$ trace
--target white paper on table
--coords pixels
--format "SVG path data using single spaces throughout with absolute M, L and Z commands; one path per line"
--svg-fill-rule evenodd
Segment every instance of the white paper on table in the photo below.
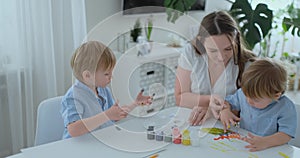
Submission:
M 147 139 L 147 135 L 146 131 L 144 132 L 137 132 L 129 131 L 125 129 L 118 129 L 114 126 L 111 126 L 106 128 L 93 132 L 93 135 L 99 140 L 105 144 L 115 149 L 130 152 L 145 152 L 159 149 L 169 144 L 163 141 L 149 140 Z

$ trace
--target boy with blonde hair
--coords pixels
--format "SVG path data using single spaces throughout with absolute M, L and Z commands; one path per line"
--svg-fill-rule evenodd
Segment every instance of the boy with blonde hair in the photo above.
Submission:
M 97 41 L 90 41 L 81 45 L 75 52 L 71 60 L 71 66 L 73 70 L 73 75 L 77 78 L 75 82 L 62 99 L 62 104 L 61 113 L 64 120 L 65 129 L 63 138 L 68 138 L 82 135 L 94 130 L 108 126 L 113 124 L 113 121 L 117 121 L 126 117 L 129 111 L 141 104 L 146 105 L 151 104 L 152 98 L 149 96 L 142 96 L 143 89 L 138 95 L 135 101 L 131 104 L 122 106 L 122 108 L 115 102 L 111 94 L 110 90 L 107 86 L 110 82 L 112 78 L 112 72 L 116 63 L 116 59 L 112 51 L 105 45 Z
M 225 131 L 232 124 L 236 124 L 239 120 L 241 128 L 245 129 L 255 134 L 248 133 L 248 136 L 242 139 L 250 144 L 245 147 L 250 149 L 250 151 L 257 151 L 287 143 L 290 139 L 295 137 L 295 135 L 297 124 L 297 116 L 294 104 L 287 96 L 283 95 L 287 85 L 287 73 L 284 67 L 274 60 L 268 59 L 259 59 L 254 62 L 247 68 L 242 77 L 241 88 L 235 94 L 227 96 L 224 103 L 226 107 L 220 113 L 220 119 L 224 126 Z M 235 115 L 233 111 L 239 112 L 240 118 Z

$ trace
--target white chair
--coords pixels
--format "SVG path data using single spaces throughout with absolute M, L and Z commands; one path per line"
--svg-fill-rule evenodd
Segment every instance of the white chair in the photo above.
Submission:
M 294 105 L 296 106 L 297 116 L 297 125 L 296 134 L 295 138 L 290 141 L 289 144 L 295 146 L 299 147 L 300 149 L 300 125 L 299 127 L 300 119 L 300 104 L 299 104 Z
M 35 146 L 48 143 L 62 139 L 64 128 L 63 120 L 61 115 L 60 112 L 62 96 L 57 96 L 59 97 L 50 98 L 43 101 L 39 104 L 37 114 L 37 123 L 35 141 Z

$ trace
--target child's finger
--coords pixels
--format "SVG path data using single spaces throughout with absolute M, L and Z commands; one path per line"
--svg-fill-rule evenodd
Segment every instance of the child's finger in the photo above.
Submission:
M 252 135 L 254 134 L 248 133 L 248 135 L 250 138 L 254 138 L 256 136 Z
M 234 115 L 233 114 L 234 120 L 239 122 L 240 120 L 240 118 Z
M 144 91 L 144 89 L 140 89 L 142 90 L 138 93 L 138 96 L 142 96 Z
M 255 146 L 250 144 L 251 145 L 246 145 L 245 148 L 255 148 Z
M 252 152 L 259 151 L 259 149 L 257 148 L 252 148 L 248 151 Z
M 254 142 L 252 138 L 246 137 L 245 136 L 244 141 L 245 141 L 249 143 L 250 144 L 254 144 Z
M 248 138 L 247 137 L 243 137 L 242 140 L 248 143 L 250 143 Z
M 224 132 L 228 131 L 227 130 L 227 125 L 225 121 L 222 121 Z
M 125 118 L 128 114 L 129 113 L 122 111 L 124 112 L 121 112 L 120 116 L 123 118 Z
M 235 125 L 236 123 L 237 122 L 232 119 L 230 119 L 230 121 L 231 125 Z
M 225 120 L 224 123 L 224 132 L 227 132 L 227 129 L 231 128 L 230 127 L 230 122 L 227 120 Z

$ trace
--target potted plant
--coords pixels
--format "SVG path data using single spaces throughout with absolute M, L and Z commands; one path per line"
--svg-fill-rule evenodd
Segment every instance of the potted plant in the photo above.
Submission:
M 246 0 L 237 0 L 233 2 L 229 0 L 225 0 L 233 4 L 231 5 L 230 12 L 231 14 L 241 26 L 242 35 L 248 45 L 248 48 L 252 50 L 255 45 L 260 42 L 266 37 L 272 26 L 271 27 L 273 16 L 273 12 L 269 9 L 267 5 L 260 2 L 253 11 L 250 3 Z M 177 19 L 189 10 L 196 1 L 197 0 L 164 0 L 164 5 L 166 8 L 167 20 L 174 23 Z M 262 32 L 258 31 L 261 30 Z
M 164 0 L 164 5 L 166 8 L 167 17 L 167 21 L 174 23 L 175 23 L 176 20 L 190 9 L 197 0 Z
M 137 39 L 139 35 L 140 37 L 142 30 L 141 23 L 139 17 L 135 22 L 134 26 L 132 30 L 130 30 L 130 35 L 132 39 L 133 42 L 137 42 Z
M 287 10 L 288 15 L 284 17 L 282 24 L 282 26 L 285 32 L 288 32 L 290 28 L 291 29 L 292 29 L 291 33 L 293 36 L 296 35 L 300 36 L 300 9 L 294 7 L 294 3 L 290 3 L 292 4 L 288 5 Z
M 145 24 L 145 29 L 144 27 L 146 36 L 148 42 L 153 42 L 149 39 L 151 38 L 151 34 L 153 29 L 153 15 L 150 15 L 149 19 L 148 17 L 147 20 Z

